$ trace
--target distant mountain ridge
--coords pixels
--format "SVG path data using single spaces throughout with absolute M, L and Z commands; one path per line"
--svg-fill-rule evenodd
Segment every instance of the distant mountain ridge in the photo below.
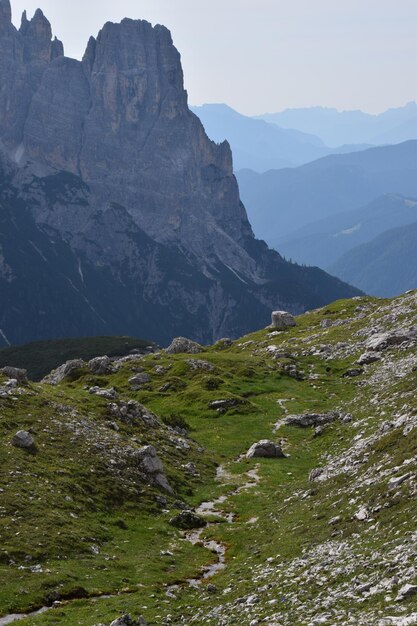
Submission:
M 278 242 L 278 246 L 281 252 L 286 258 L 290 258 L 299 263 L 318 266 L 326 269 L 337 261 L 340 256 L 356 246 L 370 241 L 387 230 L 415 222 L 417 218 L 417 198 L 409 198 L 396 194 L 387 194 L 358 209 L 330 216 L 319 221 L 308 225 Z
M 373 148 L 364 151 L 343 155 L 332 155 L 294 169 L 274 170 L 260 174 L 245 169 L 237 173 L 242 200 L 245 204 L 256 235 L 265 239 L 271 246 L 279 246 L 279 242 L 298 231 L 302 227 L 333 215 L 360 208 L 383 194 L 393 193 L 413 198 L 417 196 L 417 141 L 409 141 L 398 145 Z
M 330 267 L 330 271 L 344 280 L 358 286 L 369 294 L 387 297 L 401 294 L 408 290 L 417 288 L 417 256 L 416 252 L 417 234 L 417 221 L 412 224 L 389 230 L 369 242 L 351 249 Z
M 317 107 L 293 109 L 287 109 L 281 112 L 265 114 L 256 117 L 284 128 L 297 130 L 319 136 L 328 145 L 333 147 L 344 144 L 361 143 L 377 144 L 398 143 L 411 139 L 417 139 L 417 102 L 410 102 L 402 107 L 390 109 L 378 115 L 373 115 L 359 111 L 339 111 L 333 108 Z
M 295 130 L 280 128 L 274 124 L 262 120 L 249 117 L 241 114 L 225 104 L 204 104 L 206 105 L 190 107 L 192 111 L 200 118 L 208 135 L 213 141 L 220 143 L 226 140 L 230 143 L 233 154 L 234 171 L 247 168 L 261 173 L 271 169 L 279 169 L 287 167 L 295 167 L 334 153 L 344 153 L 367 149 L 369 145 L 347 145 L 330 148 L 324 144 L 319 137 Z

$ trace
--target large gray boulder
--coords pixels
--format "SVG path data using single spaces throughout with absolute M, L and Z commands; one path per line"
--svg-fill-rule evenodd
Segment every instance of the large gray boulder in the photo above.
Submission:
M 90 372 L 96 375 L 103 375 L 111 373 L 113 370 L 112 363 L 111 359 L 107 356 L 102 356 L 100 357 L 96 357 L 92 359 L 88 362 L 88 368 Z
M 174 494 L 173 490 L 168 481 L 164 473 L 164 468 L 162 462 L 158 456 L 156 450 L 151 444 L 140 449 L 136 453 L 136 457 L 143 472 L 148 475 L 149 479 L 156 485 L 160 487 L 169 493 Z
M 207 523 L 206 520 L 194 512 L 190 510 L 185 510 L 180 513 L 176 516 L 170 519 L 169 523 L 177 528 L 184 530 L 189 530 L 206 527 Z
M 65 379 L 69 377 L 77 370 L 82 368 L 86 366 L 86 362 L 81 359 L 76 359 L 68 361 L 53 371 L 45 377 L 41 382 L 46 383 L 52 385 L 57 385 Z
M 164 350 L 168 354 L 176 354 L 183 353 L 196 354 L 202 352 L 202 346 L 195 342 L 191 340 L 184 337 L 178 337 L 173 339 L 172 343 Z
M 272 314 L 272 320 L 271 327 L 277 330 L 284 330 L 284 329 L 296 326 L 296 322 L 294 316 L 288 312 L 284 311 L 273 311 Z
M 12 445 L 19 448 L 26 450 L 30 452 L 36 452 L 36 444 L 34 439 L 30 433 L 23 430 L 19 430 L 14 436 L 12 440 Z
M 28 382 L 27 371 L 28 370 L 9 366 L 6 366 L 2 368 L 1 367 L 0 372 L 6 376 L 10 379 L 16 380 L 21 385 L 26 385 Z
M 283 452 L 281 446 L 272 441 L 268 440 L 261 440 L 252 445 L 246 454 L 246 458 L 250 459 L 253 458 L 285 458 L 286 456 Z

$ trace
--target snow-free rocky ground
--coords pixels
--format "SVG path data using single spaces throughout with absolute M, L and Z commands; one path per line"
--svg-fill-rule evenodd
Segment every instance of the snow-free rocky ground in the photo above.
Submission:
M 206 349 L 178 341 L 174 352 L 72 364 L 41 383 L 25 383 L 3 373 L 0 383 L 0 617 L 50 607 L 48 611 L 16 621 L 17 625 L 107 626 L 121 615 L 142 616 L 149 625 L 316 625 L 410 626 L 417 623 L 417 396 L 417 291 L 393 300 L 362 298 L 340 301 L 297 318 L 297 326 L 280 332 L 267 328 L 234 342 L 222 341 Z M 252 444 L 264 438 L 279 443 L 286 457 L 247 459 L 245 454 Z M 196 517 L 180 512 L 193 508 L 206 524 L 199 532 L 177 527 Z M 36 447 L 27 450 L 13 439 L 18 431 L 29 433 Z

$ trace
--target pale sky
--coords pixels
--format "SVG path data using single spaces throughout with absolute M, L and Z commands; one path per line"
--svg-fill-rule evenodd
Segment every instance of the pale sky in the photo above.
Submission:
M 154 24 L 161 23 L 170 28 L 176 46 L 181 54 L 190 103 L 223 102 L 248 115 L 279 111 L 286 108 L 320 105 L 346 109 L 360 109 L 374 113 L 417 99 L 417 0 L 64 0 L 11 0 L 14 23 L 19 26 L 22 10 L 27 9 L 30 18 L 39 5 L 51 22 L 54 34 L 63 40 L 67 56 L 81 58 L 90 35 L 96 36 L 105 21 L 119 21 L 124 17 L 147 19 Z

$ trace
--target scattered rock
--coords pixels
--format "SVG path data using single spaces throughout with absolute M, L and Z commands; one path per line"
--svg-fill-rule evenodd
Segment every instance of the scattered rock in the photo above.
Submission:
M 36 446 L 35 441 L 30 433 L 26 431 L 20 430 L 14 436 L 12 440 L 12 445 L 19 448 L 24 449 L 31 452 L 36 452 Z
M 243 400 L 236 398 L 231 398 L 227 399 L 216 400 L 209 403 L 208 407 L 219 412 L 225 412 L 229 409 L 233 408 L 242 404 L 245 404 Z
M 296 326 L 296 322 L 294 316 L 288 312 L 284 311 L 273 311 L 272 314 L 272 320 L 271 327 L 278 330 L 283 330 L 287 328 Z
M 140 464 L 140 468 L 150 477 L 153 483 L 159 486 L 169 493 L 173 494 L 173 489 L 169 484 L 164 472 L 164 468 L 155 448 L 151 444 L 136 451 L 135 455 Z
M 388 484 L 388 488 L 389 490 L 393 490 L 400 486 L 401 484 L 410 478 L 411 474 L 412 473 L 407 473 L 399 477 L 394 477 L 389 480 Z
M 74 360 L 70 360 L 65 363 L 53 371 L 44 378 L 41 382 L 46 383 L 52 385 L 57 385 L 65 379 L 71 376 L 75 372 L 80 369 L 86 366 L 86 362 L 80 359 L 76 359 Z
M 0 373 L 4 374 L 6 376 L 10 379 L 16 379 L 20 385 L 24 385 L 28 384 L 27 370 L 25 369 L 18 368 L 7 366 L 0 369 Z
M 393 346 L 397 346 L 405 342 L 414 341 L 417 339 L 417 326 L 406 330 L 399 330 L 375 334 L 366 343 L 367 350 L 377 351 L 381 351 Z
M 114 399 L 116 395 L 116 392 L 114 388 L 104 389 L 97 386 L 96 386 L 89 388 L 89 394 L 94 395 L 108 399 Z
M 151 377 L 147 373 L 143 372 L 144 373 L 139 373 L 129 379 L 129 384 L 132 390 L 136 391 L 141 389 L 143 385 L 148 383 L 151 381 Z
M 358 366 L 359 365 L 364 365 L 371 364 L 371 363 L 379 361 L 381 357 L 373 352 L 366 352 L 361 355 L 357 361 Z
M 213 371 L 215 369 L 213 364 L 207 361 L 199 359 L 188 359 L 186 362 L 189 367 L 193 370 Z
M 261 440 L 261 441 L 254 443 L 250 448 L 246 454 L 246 458 L 286 458 L 286 456 L 283 452 L 281 446 L 269 440 Z
M 341 376 L 344 378 L 356 377 L 361 375 L 365 371 L 361 368 L 353 368 L 348 370 Z
M 189 530 L 206 527 L 207 523 L 206 520 L 194 512 L 189 510 L 185 510 L 180 513 L 176 516 L 170 519 L 169 523 L 173 526 L 180 529 L 185 530 Z
M 320 426 L 331 423 L 342 418 L 342 415 L 336 411 L 331 412 L 319 414 L 313 413 L 309 413 L 293 415 L 290 415 L 284 418 L 283 422 L 287 425 L 294 425 L 302 427 L 313 427 Z
M 103 375 L 112 373 L 113 369 L 111 359 L 107 356 L 103 356 L 94 358 L 88 362 L 88 368 L 91 373 L 97 375 Z
M 189 339 L 182 337 L 176 337 L 172 342 L 164 351 L 168 354 L 176 354 L 183 353 L 196 354 L 203 351 L 202 346 L 195 342 Z
M 113 621 L 110 625 L 111 626 L 148 626 L 148 625 L 145 619 L 141 616 L 136 620 L 135 620 L 129 615 L 125 615 Z
M 404 600 L 417 594 L 417 585 L 407 584 L 406 584 L 401 587 L 397 596 L 396 599 L 397 602 L 400 602 Z
M 363 506 L 358 509 L 358 511 L 354 514 L 354 518 L 359 521 L 364 521 L 368 519 L 369 517 L 369 513 L 368 509 L 364 506 Z

